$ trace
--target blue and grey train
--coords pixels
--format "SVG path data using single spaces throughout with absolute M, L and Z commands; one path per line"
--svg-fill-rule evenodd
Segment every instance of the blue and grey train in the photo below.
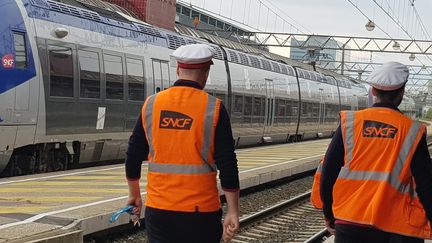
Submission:
M 82 0 L 2 0 L 0 4 L 0 40 L 0 53 L 2 60 L 0 67 L 0 170 L 3 176 L 28 174 L 67 169 L 99 161 L 120 160 L 124 159 L 128 139 L 144 100 L 148 96 L 171 86 L 176 79 L 175 63 L 169 55 L 180 45 L 205 41 L 150 26 L 122 13 L 106 10 L 89 4 Z M 209 43 L 216 50 L 215 58 L 206 87 L 207 92 L 222 99 L 230 113 L 235 141 L 237 146 L 257 144 L 265 142 L 288 142 L 314 137 L 331 135 L 338 124 L 338 112 L 342 109 L 361 109 L 367 106 L 367 93 L 364 86 L 354 82 L 289 65 L 281 61 Z

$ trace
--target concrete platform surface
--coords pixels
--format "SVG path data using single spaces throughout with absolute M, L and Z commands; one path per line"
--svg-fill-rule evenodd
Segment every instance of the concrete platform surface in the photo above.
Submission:
M 54 242 L 51 238 L 62 234 L 66 238 L 57 238 L 58 242 L 78 242 L 82 241 L 82 236 L 129 222 L 129 215 L 124 215 L 114 224 L 109 224 L 109 219 L 112 213 L 125 206 L 128 190 L 124 170 L 124 164 L 84 169 L 3 179 L 0 180 L 0 241 L 24 242 Z M 316 168 L 317 164 L 322 157 L 330 140 L 326 139 L 298 143 L 269 146 L 237 150 L 237 155 L 239 163 L 241 189 L 244 189 Z M 145 198 L 146 170 L 146 163 L 142 168 L 142 194 Z

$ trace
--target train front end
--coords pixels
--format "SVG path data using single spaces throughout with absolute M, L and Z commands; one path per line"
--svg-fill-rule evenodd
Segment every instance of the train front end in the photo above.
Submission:
M 31 47 L 34 42 L 34 29 L 32 26 L 32 20 L 26 14 L 26 0 L 1 0 L 0 15 L 2 19 L 0 22 L 0 57 L 1 61 L 0 68 L 0 173 L 3 173 L 8 164 L 15 149 L 19 147 L 24 147 L 29 144 L 33 144 L 36 130 L 37 118 L 37 112 L 39 92 L 39 84 L 36 71 L 34 54 Z

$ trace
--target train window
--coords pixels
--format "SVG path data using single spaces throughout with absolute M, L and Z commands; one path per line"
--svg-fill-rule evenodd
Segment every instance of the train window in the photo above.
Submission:
M 288 66 L 287 65 L 288 74 L 292 76 L 295 76 L 295 73 L 292 67 Z
M 261 68 L 260 62 L 259 59 L 253 56 L 249 56 L 250 62 L 252 66 L 257 68 Z
M 238 58 L 237 53 L 231 50 L 228 50 L 229 57 L 231 62 L 239 63 L 239 59 Z
M 216 26 L 216 19 L 210 17 L 209 20 L 209 25 Z
M 306 79 L 309 79 L 310 81 L 311 77 L 311 76 L 309 72 L 307 71 L 303 71 L 304 75 L 305 80 Z
M 244 109 L 244 115 L 247 116 L 248 116 L 252 115 L 252 97 L 245 96 L 244 99 L 244 104 L 245 102 Z
M 298 69 L 297 68 L 298 77 L 300 78 L 304 78 L 304 75 L 302 70 Z
M 188 16 L 190 16 L 191 10 L 189 8 L 182 6 L 182 14 Z
M 259 97 L 254 97 L 253 102 L 253 115 L 256 116 L 261 116 L 265 113 L 261 110 L 263 110 L 262 99 Z
M 104 62 L 106 78 L 106 98 L 108 99 L 123 100 L 123 76 L 122 57 L 106 54 L 104 54 Z
M 242 53 L 238 53 L 240 57 L 241 64 L 245 65 L 249 65 L 249 63 L 248 59 L 246 55 Z
M 243 111 L 243 96 L 239 95 L 235 95 L 234 98 L 234 112 L 238 113 L 242 113 Z
M 217 25 L 215 26 L 221 29 L 224 29 L 224 22 L 217 20 Z
M 270 70 L 271 72 L 272 69 L 269 61 L 262 59 L 261 58 L 262 65 L 263 63 L 263 68 L 266 70 Z
M 193 18 L 198 17 L 198 19 L 200 14 L 197 12 L 193 10 L 192 11 L 192 18 L 195 19 Z
M 48 46 L 50 69 L 50 96 L 65 97 L 74 97 L 74 79 L 73 62 L 72 49 L 68 47 L 50 45 Z
M 14 32 L 13 35 L 14 39 L 15 57 L 15 67 L 18 68 L 23 68 L 21 69 L 27 68 L 27 55 L 26 51 L 25 34 L 23 33 Z
M 282 73 L 284 74 L 288 74 L 287 68 L 283 65 L 279 65 L 281 66 Z
M 280 73 L 281 71 L 278 63 L 272 62 L 272 66 L 274 71 Z
M 80 70 L 80 97 L 85 98 L 100 98 L 100 76 L 99 57 L 98 53 L 94 52 L 79 50 L 78 53 L 79 62 Z
M 284 117 L 285 116 L 286 106 L 285 100 L 279 99 L 277 99 L 276 102 L 277 116 L 282 117 Z
M 126 61 L 127 74 L 128 90 L 128 94 L 129 100 L 139 101 L 143 101 L 145 97 L 145 82 L 144 77 L 143 62 L 144 61 L 135 59 L 127 58 Z
M 203 14 L 201 14 L 200 17 L 200 22 L 206 23 L 207 25 L 208 21 L 208 16 Z
M 314 73 L 310 72 L 311 80 L 315 81 L 319 81 L 317 77 Z

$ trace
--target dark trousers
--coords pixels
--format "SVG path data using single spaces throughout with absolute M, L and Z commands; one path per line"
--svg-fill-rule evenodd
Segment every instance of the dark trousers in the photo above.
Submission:
M 341 224 L 335 224 L 336 233 L 335 238 L 335 243 L 424 243 L 424 240 L 422 239 L 395 234 L 381 231 L 377 229 L 351 225 Z
M 145 225 L 149 243 L 205 243 L 219 243 L 221 239 L 223 230 L 221 219 L 222 219 L 222 211 L 221 209 L 215 212 L 204 213 L 202 212 L 195 212 L 191 213 L 187 212 L 181 212 L 169 211 L 152 208 L 147 207 L 145 211 Z

